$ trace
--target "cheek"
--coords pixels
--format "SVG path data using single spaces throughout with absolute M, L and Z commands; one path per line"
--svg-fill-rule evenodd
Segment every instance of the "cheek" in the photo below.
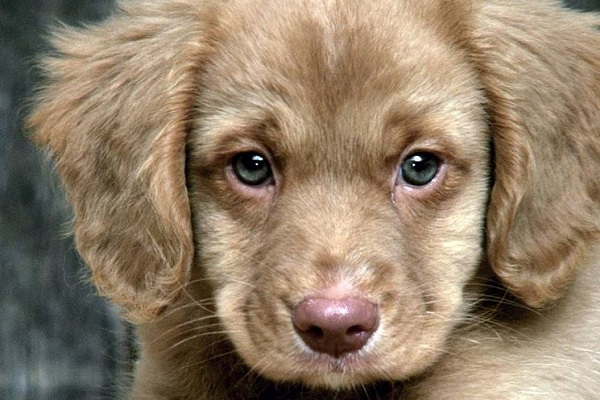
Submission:
M 430 298 L 433 311 L 445 314 L 460 313 L 463 308 L 463 293 L 465 285 L 473 278 L 481 264 L 484 254 L 485 217 L 488 198 L 488 186 L 487 169 L 481 168 L 468 176 L 448 182 L 440 182 L 438 188 L 430 187 L 424 190 L 417 201 L 413 193 L 404 191 L 398 192 L 395 204 L 397 208 L 403 237 L 402 246 L 409 262 L 401 268 L 409 268 L 417 281 L 422 282 L 424 290 Z
M 192 280 L 205 281 L 212 290 L 207 293 L 197 293 L 197 301 L 206 301 L 219 298 L 220 290 L 233 280 L 250 284 L 253 278 L 252 261 L 253 257 L 249 251 L 257 239 L 249 237 L 248 232 L 252 232 L 252 222 L 242 222 L 236 215 L 237 211 L 225 206 L 222 202 L 214 200 L 209 191 L 204 191 L 200 194 L 192 194 L 191 198 L 196 252 L 194 267 L 192 273 Z
M 248 234 L 249 230 L 242 224 L 233 220 L 226 216 L 211 216 L 201 218 L 206 227 L 198 229 L 196 236 L 198 245 L 197 266 L 217 290 L 233 280 L 250 285 L 257 270 L 254 243 L 260 240 L 260 234 L 256 233 L 252 238 Z

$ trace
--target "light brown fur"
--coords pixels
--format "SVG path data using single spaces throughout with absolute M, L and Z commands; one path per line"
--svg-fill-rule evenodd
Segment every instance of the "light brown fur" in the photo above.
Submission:
M 121 308 L 125 317 L 137 324 L 142 350 L 131 395 L 132 399 L 424 399 L 594 399 L 600 392 L 600 246 L 600 37 L 597 16 L 567 12 L 551 1 L 506 1 L 380 0 L 372 1 L 158 0 L 123 2 L 120 13 L 98 27 L 58 32 L 54 42 L 60 54 L 44 61 L 49 80 L 29 121 L 37 142 L 50 148 L 75 211 L 75 237 L 99 290 Z M 292 311 L 302 299 L 320 293 L 366 298 L 378 306 L 379 328 L 363 349 L 339 359 L 309 350 L 294 331 Z M 444 163 L 435 181 L 417 189 L 396 183 L 399 163 L 417 150 L 435 153 Z M 232 177 L 230 160 L 243 151 L 259 151 L 270 159 L 276 184 L 249 188 Z

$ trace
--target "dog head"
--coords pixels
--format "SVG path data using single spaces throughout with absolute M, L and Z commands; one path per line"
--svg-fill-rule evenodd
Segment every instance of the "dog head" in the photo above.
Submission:
M 55 42 L 61 54 L 45 63 L 50 78 L 31 121 L 37 141 L 51 148 L 75 211 L 75 237 L 98 287 L 135 322 L 151 321 L 165 309 L 214 303 L 219 326 L 248 365 L 268 378 L 334 388 L 349 387 L 378 380 L 403 380 L 424 370 L 443 352 L 445 341 L 473 304 L 468 283 L 483 276 L 487 264 L 510 291 L 528 306 L 539 307 L 560 297 L 597 230 L 599 183 L 600 60 L 593 51 L 600 42 L 589 18 L 573 19 L 572 15 L 545 4 L 531 5 L 437 1 L 311 2 L 234 1 L 215 4 L 180 0 L 128 6 L 108 23 L 84 32 L 63 32 Z M 526 16 L 535 10 L 540 24 L 532 25 Z

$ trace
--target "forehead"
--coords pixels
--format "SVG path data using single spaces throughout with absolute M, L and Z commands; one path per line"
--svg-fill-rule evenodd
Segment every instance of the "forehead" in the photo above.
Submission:
M 325 159 L 344 154 L 354 158 L 384 158 L 398 152 L 418 135 L 423 140 L 443 136 L 448 145 L 462 147 L 481 135 L 481 104 L 476 77 L 460 44 L 461 27 L 444 28 L 444 22 L 449 20 L 448 2 L 444 2 L 445 11 L 436 1 L 359 0 L 279 1 L 238 0 L 226 3 L 218 10 L 214 30 L 214 53 L 208 62 L 202 80 L 203 88 L 200 101 L 202 139 L 206 144 L 252 140 L 263 142 L 272 151 L 288 158 L 310 151 L 312 160 L 320 156 Z

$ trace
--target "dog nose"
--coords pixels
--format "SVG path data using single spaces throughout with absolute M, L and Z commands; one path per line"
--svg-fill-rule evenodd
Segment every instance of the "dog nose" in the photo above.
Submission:
M 378 307 L 373 303 L 363 298 L 353 297 L 337 299 L 314 297 L 309 297 L 300 302 L 295 308 L 293 314 L 293 322 L 296 330 L 305 343 L 314 351 L 327 354 L 337 358 L 347 353 L 353 352 L 362 349 L 379 325 L 379 316 Z

